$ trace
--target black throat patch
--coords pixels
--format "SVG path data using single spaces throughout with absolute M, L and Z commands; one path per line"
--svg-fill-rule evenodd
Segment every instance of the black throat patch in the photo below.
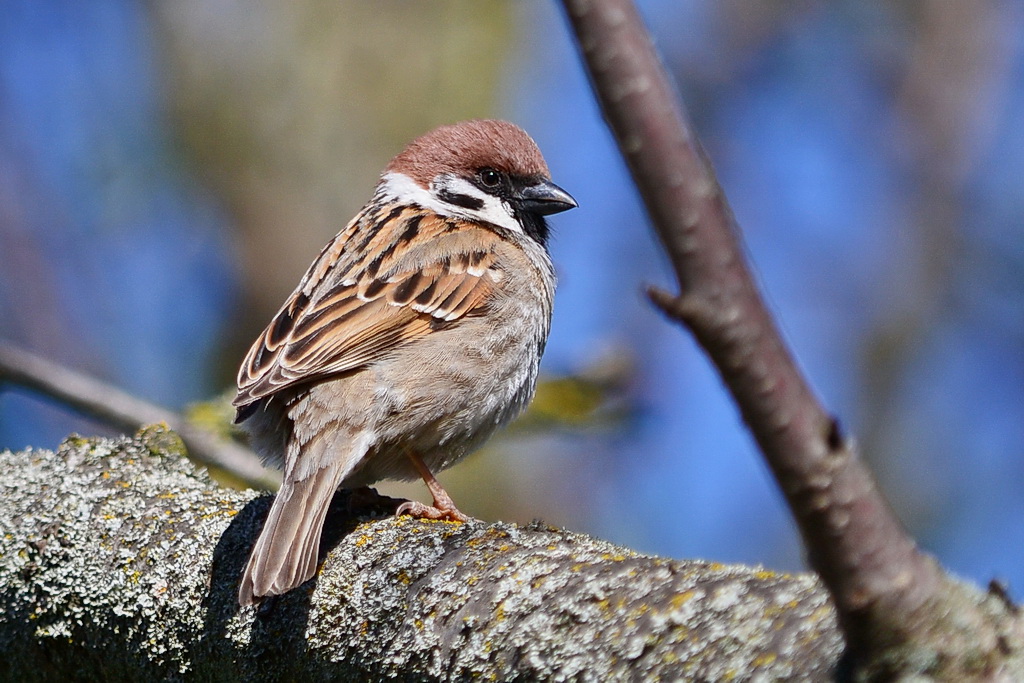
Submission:
M 520 224 L 527 235 L 546 249 L 550 233 L 550 230 L 545 217 L 535 213 L 516 209 L 514 210 L 515 218 Z

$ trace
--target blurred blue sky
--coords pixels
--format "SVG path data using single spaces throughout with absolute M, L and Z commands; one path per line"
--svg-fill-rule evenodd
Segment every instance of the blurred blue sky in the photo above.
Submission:
M 62 361 L 103 376 L 141 396 L 175 406 L 209 388 L 204 376 L 234 287 L 225 237 L 227 221 L 177 158 L 160 106 L 151 35 L 142 5 L 132 2 L 27 2 L 8 2 L 0 16 L 0 246 L 4 266 L 0 282 L 0 335 Z M 0 442 L 4 447 L 53 446 L 63 435 L 65 424 L 39 419 L 36 410 L 17 395 L 0 393 Z
M 807 2 L 746 17 L 741 2 L 651 0 L 640 4 L 671 67 L 741 225 L 753 261 L 782 327 L 824 401 L 858 435 L 900 514 L 922 542 L 954 570 L 979 582 L 1003 577 L 1018 596 L 1024 583 L 1024 350 L 1024 8 L 1016 2 L 971 3 L 966 17 L 946 17 L 930 3 L 894 5 L 878 2 Z M 176 407 L 224 389 L 224 376 L 212 370 L 244 286 L 233 242 L 235 218 L 182 152 L 166 108 L 154 26 L 146 5 L 123 0 L 6 2 L 0 30 L 0 337 L 109 379 L 144 397 Z M 582 208 L 556 217 L 553 253 L 561 279 L 545 369 L 559 373 L 580 371 L 611 351 L 628 351 L 637 366 L 630 390 L 636 417 L 619 430 L 555 435 L 557 477 L 550 489 L 583 490 L 587 510 L 570 516 L 576 527 L 648 552 L 798 568 L 801 551 L 779 496 L 715 374 L 688 336 L 656 314 L 641 294 L 645 283 L 672 284 L 633 189 L 593 100 L 557 5 L 534 1 L 515 4 L 516 36 L 492 115 L 510 117 L 535 134 L 558 183 L 574 194 Z M 17 392 L 0 392 L 0 448 L 53 447 L 70 429 L 89 430 Z M 964 50 L 976 50 L 966 62 L 935 47 Z M 528 466 L 542 472 L 552 464 L 536 457 Z

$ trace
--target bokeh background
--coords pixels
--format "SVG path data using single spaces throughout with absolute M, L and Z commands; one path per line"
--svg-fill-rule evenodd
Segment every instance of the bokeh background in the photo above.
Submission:
M 552 250 L 561 278 L 545 367 L 547 381 L 531 414 L 476 456 L 441 477 L 464 510 L 487 519 L 544 520 L 659 554 L 801 568 L 801 548 L 774 486 L 712 369 L 686 334 L 661 319 L 641 295 L 644 284 L 671 282 L 630 182 L 597 110 L 556 3 L 538 0 L 475 2 L 185 0 L 173 3 L 124 0 L 5 0 L 0 16 L 0 337 L 178 410 L 226 391 L 246 347 L 284 299 L 320 248 L 362 206 L 387 160 L 408 140 L 436 125 L 470 117 L 508 117 L 533 132 L 560 184 L 576 196 L 581 208 L 555 218 Z M 1024 4 L 1010 0 L 799 0 L 647 0 L 640 2 L 742 226 L 751 257 L 789 340 L 820 394 L 857 438 L 902 519 L 925 546 L 956 571 L 977 581 L 1005 579 L 1019 598 L 1024 576 Z M 38 396 L 0 386 L 0 448 L 55 447 L 68 432 L 107 433 Z M 424 497 L 420 486 L 384 489 Z

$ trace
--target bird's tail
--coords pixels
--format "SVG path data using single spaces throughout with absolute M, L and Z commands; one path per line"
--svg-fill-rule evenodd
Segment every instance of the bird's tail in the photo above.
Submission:
M 238 594 L 239 603 L 243 606 L 252 604 L 260 597 L 282 594 L 310 579 L 316 573 L 319 545 L 325 517 L 334 493 L 347 469 L 341 462 L 334 462 L 312 473 L 304 479 L 294 479 L 286 475 L 244 571 Z

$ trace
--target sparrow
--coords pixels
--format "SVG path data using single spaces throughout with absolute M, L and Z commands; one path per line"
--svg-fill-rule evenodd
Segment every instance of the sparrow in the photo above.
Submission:
M 316 574 L 320 536 L 329 504 L 336 489 L 364 486 L 383 479 L 423 479 L 433 498 L 433 506 L 407 501 L 396 512 L 422 518 L 466 521 L 433 474 L 458 462 L 524 409 L 534 394 L 540 360 L 549 332 L 555 284 L 546 216 L 577 207 L 575 199 L 551 181 L 548 166 L 533 139 L 518 126 L 501 120 L 473 120 L 440 127 L 414 140 L 387 165 L 368 204 L 322 250 L 297 287 L 247 353 L 237 376 L 236 422 L 243 422 L 253 447 L 267 463 L 283 468 L 283 480 L 243 573 L 238 598 L 243 607 L 265 596 L 284 594 Z

